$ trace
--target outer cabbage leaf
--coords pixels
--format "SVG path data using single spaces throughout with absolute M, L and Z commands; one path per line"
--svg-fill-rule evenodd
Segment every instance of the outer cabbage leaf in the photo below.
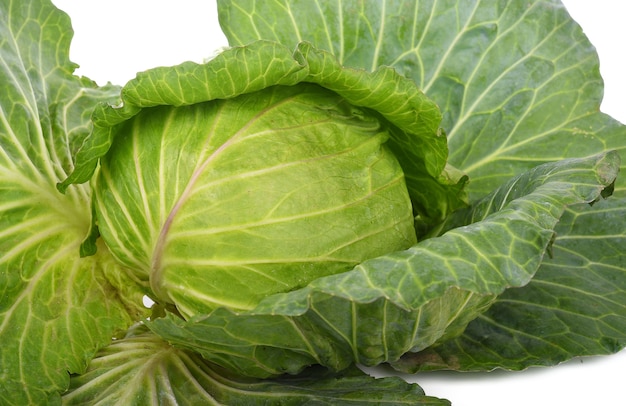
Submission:
M 90 228 L 89 187 L 74 187 L 62 196 L 56 189 L 56 183 L 73 169 L 72 157 L 89 131 L 89 116 L 96 104 L 103 101 L 114 102 L 119 96 L 119 89 L 111 86 L 100 88 L 87 79 L 71 76 L 75 65 L 68 61 L 68 48 L 72 33 L 68 17 L 46 1 L 21 2 L 2 0 L 0 6 L 0 82 L 2 89 L 0 96 L 0 340 L 0 401 L 3 405 L 56 404 L 69 382 L 68 372 L 81 372 L 91 355 L 100 347 L 108 343 L 116 330 L 125 328 L 141 314 L 141 309 L 132 305 L 132 292 L 123 301 L 105 275 L 119 271 L 104 247 L 95 258 L 79 259 L 79 247 Z
M 623 252 L 626 241 L 626 227 L 614 218 L 624 218 L 626 209 L 623 200 L 608 198 L 589 207 L 567 210 L 556 229 L 558 237 L 551 248 L 551 256 L 545 259 L 537 273 L 526 287 L 505 291 L 490 309 L 469 324 L 463 335 L 453 340 L 442 342 L 420 353 L 410 355 L 393 365 L 396 369 L 409 372 L 432 369 L 485 370 L 500 368 L 519 370 L 534 365 L 553 365 L 577 356 L 615 353 L 626 346 L 626 267 Z
M 558 0 L 539 0 L 506 4 L 495 0 L 443 1 L 386 0 L 371 3 L 353 0 L 312 1 L 282 0 L 261 1 L 251 0 L 218 1 L 219 20 L 230 45 L 238 45 L 261 39 L 274 40 L 290 46 L 300 41 L 307 41 L 334 54 L 342 65 L 374 70 L 381 66 L 390 66 L 411 79 L 440 106 L 443 116 L 442 127 L 447 133 L 450 163 L 465 172 L 471 180 L 468 189 L 472 199 L 485 195 L 512 177 L 544 162 L 599 153 L 608 149 L 623 149 L 625 145 L 624 129 L 607 116 L 598 111 L 602 95 L 602 80 L 599 74 L 597 53 L 580 28 Z
M 218 1 L 220 22 L 230 43 L 237 44 L 264 38 L 286 43 L 305 40 L 334 53 L 343 64 L 371 69 L 384 65 L 391 66 L 412 79 L 440 106 L 443 116 L 442 126 L 448 135 L 451 163 L 469 175 L 471 182 L 467 188 L 471 201 L 480 198 L 508 178 L 542 162 L 585 156 L 609 149 L 623 152 L 626 145 L 626 127 L 599 111 L 603 90 L 595 49 L 558 0 L 506 3 L 490 0 L 458 1 L 383 1 L 370 4 L 356 1 L 307 2 L 286 0 L 266 1 L 242 0 L 238 1 Z M 605 279 L 606 269 L 612 269 L 612 279 L 618 287 L 626 278 L 625 251 L 612 248 L 626 228 L 626 219 L 617 208 L 625 206 L 624 181 L 618 180 L 612 202 L 588 207 L 570 208 L 563 225 L 559 226 L 554 257 L 546 261 L 536 277 L 544 280 L 541 286 L 512 291 L 523 310 L 505 299 L 493 309 L 510 319 L 506 324 L 497 316 L 485 316 L 469 326 L 476 331 L 466 339 L 440 348 L 450 368 L 490 369 L 500 362 L 506 367 L 518 369 L 535 364 L 554 363 L 572 356 L 617 351 L 625 346 L 626 330 L 620 321 L 607 330 L 591 311 L 601 297 L 613 288 Z M 554 337 L 542 338 L 542 327 L 556 321 L 560 329 Z M 609 306 L 618 319 L 626 314 L 620 300 Z M 559 249 L 575 240 L 584 250 Z M 519 343 L 516 351 L 503 351 L 511 339 Z M 524 323 L 531 309 L 537 328 Z M 587 325 L 589 333 L 581 335 L 579 325 Z M 413 359 L 413 364 L 429 359 L 425 356 Z M 596 224 L 610 224 L 610 229 L 595 226 L 585 229 Z M 560 301 L 549 296 L 564 294 Z M 572 304 L 572 292 L 576 292 L 576 304 Z M 613 209 L 607 211 L 602 208 L 609 204 Z M 527 334 L 533 343 L 525 343 Z M 547 284 L 558 288 L 546 290 Z
M 372 74 L 360 70 L 344 69 L 330 53 L 320 51 L 306 43 L 301 43 L 294 52 L 275 42 L 260 41 L 247 46 L 232 48 L 223 52 L 205 64 L 187 62 L 177 66 L 153 69 L 139 74 L 122 89 L 122 107 L 117 107 L 103 104 L 94 114 L 94 130 L 77 155 L 77 168 L 58 186 L 63 192 L 71 183 L 83 183 L 90 179 L 100 158 L 104 156 L 114 142 L 117 129 L 142 109 L 161 105 L 182 106 L 255 92 L 274 85 L 293 85 L 303 82 L 318 84 L 336 93 L 353 105 L 370 109 L 372 113 L 383 117 L 390 125 L 390 139 L 387 143 L 396 155 L 406 175 L 406 183 L 414 205 L 420 214 L 431 221 L 440 219 L 453 210 L 466 204 L 462 191 L 466 178 L 448 166 L 446 140 L 438 126 L 441 118 L 437 106 L 417 89 L 412 82 L 396 74 L 393 70 L 382 67 Z
M 208 362 L 195 353 L 176 349 L 138 325 L 124 338 L 116 341 L 98 353 L 84 374 L 73 377 L 70 391 L 62 397 L 65 405 L 173 404 L 182 405 L 265 405 L 269 404 L 294 405 L 310 404 L 323 405 L 359 405 L 365 403 L 375 405 L 450 405 L 448 401 L 425 396 L 421 388 L 397 378 L 373 379 L 355 367 L 338 374 L 319 369 L 313 369 L 295 377 L 287 377 L 271 380 L 261 380 L 239 377 Z
M 238 314 L 220 307 L 210 314 L 185 321 L 173 315 L 150 321 L 148 327 L 174 345 L 198 352 L 211 361 L 245 375 L 261 377 L 298 372 L 308 365 L 319 364 L 338 371 L 355 362 L 368 366 L 396 360 L 406 353 L 421 351 L 437 341 L 459 336 L 469 322 L 485 310 L 506 288 L 525 286 L 533 276 L 551 242 L 554 227 L 567 205 L 595 201 L 615 179 L 619 163 L 618 153 L 611 152 L 584 159 L 573 159 L 543 165 L 510 181 L 494 192 L 490 199 L 498 203 L 484 219 L 463 227 L 453 228 L 441 236 L 424 240 L 410 249 L 366 261 L 349 272 L 315 280 L 304 289 L 266 298 L 256 309 Z

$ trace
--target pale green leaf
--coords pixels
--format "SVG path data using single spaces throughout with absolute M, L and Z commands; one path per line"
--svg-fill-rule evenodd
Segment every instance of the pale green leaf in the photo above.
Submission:
M 81 372 L 90 356 L 101 346 L 108 342 L 115 331 L 126 327 L 141 311 L 128 296 L 122 301 L 105 275 L 117 273 L 118 269 L 104 247 L 96 257 L 81 259 L 78 254 L 80 245 L 91 225 L 90 190 L 83 186 L 72 188 L 63 196 L 56 189 L 56 184 L 73 169 L 73 155 L 90 130 L 89 117 L 95 105 L 101 101 L 114 102 L 118 97 L 119 89 L 108 86 L 100 89 L 88 79 L 71 76 L 75 65 L 68 61 L 68 48 L 72 33 L 68 17 L 47 1 L 22 2 L 2 0 L 0 4 L 0 81 L 2 88 L 0 96 L 0 340 L 0 382 L 0 401 L 3 405 L 54 404 L 59 402 L 59 395 L 69 384 L 69 372 Z

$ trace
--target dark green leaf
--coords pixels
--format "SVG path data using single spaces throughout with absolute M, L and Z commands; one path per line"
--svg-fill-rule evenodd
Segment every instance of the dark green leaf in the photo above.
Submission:
M 470 324 L 462 336 L 401 360 L 395 367 L 407 371 L 422 369 L 488 370 L 502 368 L 518 370 L 537 365 L 553 365 L 576 356 L 614 353 L 626 347 L 626 264 L 623 253 L 626 242 L 626 228 L 623 223 L 613 219 L 626 217 L 626 206 L 622 200 L 609 198 L 590 207 L 577 207 L 566 212 L 556 230 L 561 237 L 554 242 L 552 257 L 545 259 L 536 275 L 527 287 L 507 290 L 488 311 Z
M 451 164 L 465 172 L 472 181 L 469 186 L 470 198 L 485 195 L 508 179 L 544 162 L 599 153 L 605 149 L 626 149 L 626 129 L 598 111 L 602 95 L 602 80 L 599 74 L 597 54 L 576 22 L 572 20 L 559 0 L 504 3 L 496 0 L 444 1 L 387 0 L 371 3 L 353 0 L 313 2 L 292 0 L 231 0 L 218 2 L 220 23 L 231 45 L 237 45 L 260 39 L 274 40 L 292 46 L 300 41 L 307 41 L 336 55 L 342 65 L 374 70 L 381 66 L 391 66 L 411 79 L 440 106 L 443 116 L 442 127 L 447 133 Z

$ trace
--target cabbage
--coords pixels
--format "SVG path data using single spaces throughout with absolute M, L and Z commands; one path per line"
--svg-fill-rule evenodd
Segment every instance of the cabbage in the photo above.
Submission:
M 298 85 L 289 87 L 278 86 L 232 98 L 179 107 L 152 108 L 142 111 L 115 134 L 119 141 L 103 159 L 94 184 L 97 220 L 102 237 L 114 256 L 140 279 L 149 281 L 156 300 L 173 304 L 184 316 L 208 312 L 219 305 L 242 309 L 253 307 L 265 296 L 302 287 L 318 277 L 346 271 L 367 259 L 412 246 L 416 241 L 412 208 L 400 165 L 385 144 L 389 136 L 383 124 L 365 111 L 349 105 L 344 99 L 315 85 Z
M 124 108 L 133 112 L 107 126 L 106 116 L 86 144 L 103 137 L 112 146 L 102 157 L 93 182 L 95 223 L 111 254 L 130 272 L 130 277 L 151 290 L 149 294 L 158 303 L 173 305 L 186 318 L 223 306 L 233 309 L 251 309 L 267 296 L 300 288 L 319 277 L 344 272 L 370 258 L 411 247 L 416 243 L 415 216 L 422 222 L 432 222 L 444 217 L 449 209 L 463 205 L 461 188 L 465 178 L 449 179 L 453 168 L 445 166 L 445 140 L 428 114 L 438 110 L 412 83 L 390 69 L 371 73 L 344 69 L 328 54 L 302 42 L 294 55 L 287 48 L 272 42 L 259 41 L 243 48 L 232 48 L 204 65 L 189 64 L 174 71 L 159 69 L 141 75 L 124 88 Z M 146 87 L 165 79 L 163 75 L 175 76 L 181 89 L 194 89 L 194 96 L 161 94 L 150 100 L 133 100 L 133 92 L 145 97 Z M 229 77 L 197 86 L 196 78 L 222 72 Z M 403 143 L 426 144 L 422 150 L 407 150 Z M 414 173 L 407 187 L 403 166 Z M 441 199 L 423 198 L 427 193 L 444 195 Z M 89 168 L 92 157 L 77 168 Z M 101 114 L 118 113 L 113 106 Z M 271 71 L 269 79 L 258 74 Z M 393 151 L 403 152 L 399 159 Z
M 449 404 L 446 400 L 426 396 L 420 387 L 397 378 L 372 379 L 357 367 L 385 364 L 404 372 L 443 368 L 463 370 L 517 369 L 554 364 L 575 356 L 616 352 L 626 345 L 624 253 L 624 188 L 618 176 L 626 127 L 598 111 L 602 89 L 594 49 L 557 1 L 539 1 L 504 8 L 490 2 L 381 2 L 367 8 L 364 2 L 273 2 L 219 1 L 220 20 L 232 46 L 208 61 L 149 69 L 122 87 L 98 84 L 76 75 L 69 59 L 70 19 L 46 0 L 19 3 L 0 0 L 0 84 L 0 311 L 0 404 L 267 404 L 279 399 L 286 404 L 335 403 Z M 142 305 L 145 295 L 155 303 L 149 310 Z

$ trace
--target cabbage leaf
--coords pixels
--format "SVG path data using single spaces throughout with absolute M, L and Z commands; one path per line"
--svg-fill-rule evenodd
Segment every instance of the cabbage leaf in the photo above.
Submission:
M 158 106 L 184 106 L 213 100 L 230 98 L 259 91 L 271 86 L 293 86 L 299 83 L 314 83 L 336 93 L 355 106 L 370 108 L 391 124 L 389 145 L 403 168 L 409 193 L 420 214 L 432 221 L 438 221 L 454 210 L 467 204 L 462 189 L 467 178 L 447 165 L 447 150 L 446 139 L 439 127 L 441 116 L 438 107 L 416 87 L 413 82 L 397 74 L 391 69 L 382 67 L 372 74 L 360 70 L 344 69 L 333 55 L 319 50 L 305 42 L 298 44 L 295 51 L 271 41 L 256 41 L 247 45 L 226 50 L 205 64 L 186 62 L 174 67 L 155 68 L 139 74 L 122 88 L 122 106 L 100 105 L 93 116 L 94 129 L 76 156 L 77 167 L 58 187 L 64 192 L 70 184 L 87 182 L 93 174 L 99 159 L 105 155 L 114 142 L 117 129 L 143 109 Z
M 214 405 L 227 404 L 264 405 L 277 403 L 298 406 L 304 404 L 329 405 L 359 405 L 364 403 L 386 405 L 450 405 L 448 401 L 426 396 L 419 386 L 410 384 L 399 378 L 374 379 L 355 367 L 349 368 L 337 374 L 321 368 L 313 369 L 302 375 L 269 380 L 250 379 L 235 375 L 206 361 L 196 353 L 182 350 L 173 347 L 139 325 L 130 330 L 126 337 L 117 341 L 97 354 L 84 374 L 72 380 L 70 391 L 63 399 L 64 405 L 103 404 L 162 404 L 167 402 L 184 405 Z
M 420 353 L 408 355 L 394 364 L 395 369 L 413 373 L 420 370 L 443 369 L 484 371 L 499 368 L 522 370 L 532 365 L 551 366 L 575 357 L 612 354 L 625 348 L 626 317 L 624 313 L 626 292 L 623 249 L 626 237 L 623 223 L 613 220 L 624 218 L 626 209 L 623 200 L 610 198 L 590 206 L 567 209 L 555 230 L 558 237 L 552 247 L 550 256 L 545 259 L 537 273 L 525 288 L 506 290 L 491 308 L 472 321 L 460 337 L 440 343 Z
M 71 172 L 74 164 L 73 156 L 90 129 L 90 113 L 99 102 L 114 102 L 119 99 L 119 88 L 112 86 L 98 87 L 90 80 L 73 76 L 74 65 L 68 59 L 71 30 L 68 16 L 60 12 L 47 1 L 18 2 L 1 0 L 0 5 L 0 81 L 2 88 L 0 99 L 0 274 L 0 404 L 54 404 L 59 402 L 59 393 L 69 385 L 69 372 L 82 372 L 91 356 L 101 347 L 109 342 L 116 331 L 126 329 L 135 319 L 148 315 L 141 307 L 139 292 L 120 292 L 108 276 L 116 278 L 119 270 L 104 246 L 95 257 L 79 258 L 78 251 L 91 226 L 90 191 L 87 187 L 75 187 L 63 196 L 56 189 L 56 184 Z
M 436 102 L 442 113 L 441 126 L 447 134 L 450 163 L 468 175 L 472 182 L 467 186 L 471 197 L 475 199 L 490 192 L 510 178 L 541 163 L 572 157 L 585 156 L 609 149 L 624 150 L 626 142 L 622 125 L 599 111 L 603 90 L 595 49 L 559 0 L 543 0 L 505 4 L 496 0 L 442 1 L 387 0 L 371 3 L 352 1 L 331 1 L 315 2 L 280 0 L 264 1 L 248 0 L 218 1 L 220 23 L 230 45 L 234 46 L 261 39 L 276 41 L 290 46 L 303 40 L 334 54 L 342 65 L 370 70 L 389 65 L 414 81 L 425 94 Z

